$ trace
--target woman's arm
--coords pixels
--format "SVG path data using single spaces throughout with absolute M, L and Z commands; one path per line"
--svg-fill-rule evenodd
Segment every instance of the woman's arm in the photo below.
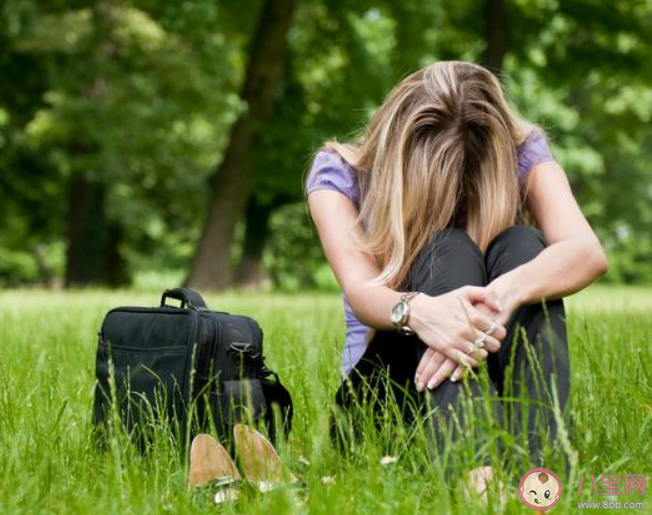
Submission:
M 497 297 L 505 309 L 502 322 L 507 323 L 504 318 L 520 306 L 545 299 L 556 299 L 578 291 L 608 271 L 608 262 L 600 242 L 582 213 L 574 197 L 564 170 L 556 162 L 546 162 L 535 166 L 528 175 L 526 190 L 528 206 L 540 226 L 548 246 L 534 259 L 495 279 L 488 287 Z
M 557 298 L 579 290 L 607 271 L 607 260 L 598 239 L 583 215 L 574 197 L 563 169 L 555 162 L 544 162 L 533 167 L 525 185 L 528 205 L 540 226 L 548 246 L 533 260 L 495 279 L 487 288 L 499 301 L 503 308 L 497 319 L 506 325 L 515 310 L 522 305 L 542 300 Z M 450 360 L 443 359 L 441 354 L 429 349 L 420 362 L 417 373 L 422 384 L 427 384 L 428 388 L 434 388 L 440 384 L 453 372 L 453 379 L 461 377 L 463 370 Z M 489 306 L 475 305 L 489 313 Z
M 362 286 L 379 274 L 378 264 L 369 253 L 358 251 L 353 248 L 356 239 L 365 238 L 362 230 L 357 226 L 351 235 L 349 230 L 358 214 L 352 202 L 342 194 L 327 190 L 318 190 L 311 193 L 308 198 L 310 213 L 318 232 L 325 255 L 339 283 L 347 297 L 356 318 L 369 327 L 381 330 L 389 330 L 393 329 L 390 317 L 392 307 L 399 301 L 402 294 L 384 286 Z
M 401 293 L 381 285 L 370 285 L 369 281 L 377 276 L 381 270 L 372 254 L 354 249 L 355 243 L 365 237 L 360 227 L 350 230 L 358 213 L 351 200 L 338 192 L 327 190 L 316 190 L 309 195 L 308 202 L 311 215 L 317 229 L 324 251 L 338 282 L 347 296 L 356 318 L 369 327 L 381 330 L 392 330 L 391 309 L 399 301 Z M 491 304 L 491 300 L 485 293 L 485 288 L 468 286 L 437 297 L 420 294 L 411 301 L 411 313 L 408 324 L 426 344 L 458 362 L 477 367 L 478 361 L 474 358 L 483 359 L 487 354 L 482 348 L 472 358 L 467 353 L 477 334 L 491 325 L 492 320 L 474 307 L 473 303 L 484 302 Z M 496 351 L 499 347 L 499 340 L 505 337 L 506 331 L 500 326 L 487 342 L 487 349 Z

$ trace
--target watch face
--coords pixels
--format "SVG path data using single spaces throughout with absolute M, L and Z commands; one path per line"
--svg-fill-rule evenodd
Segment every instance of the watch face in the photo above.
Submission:
M 398 324 L 403 323 L 407 315 L 408 309 L 408 305 L 404 302 L 400 302 L 393 307 L 392 312 L 392 324 Z

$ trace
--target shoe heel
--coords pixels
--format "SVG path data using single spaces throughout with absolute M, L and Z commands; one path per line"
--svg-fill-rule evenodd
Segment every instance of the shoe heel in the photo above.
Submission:
M 190 453 L 190 461 L 188 473 L 188 484 L 190 488 L 197 488 L 211 483 L 224 484 L 230 484 L 243 480 L 235 464 L 224 447 L 215 440 L 211 435 L 205 434 L 199 434 L 192 441 Z
M 267 438 L 255 429 L 243 424 L 236 424 L 233 429 L 235 449 L 237 458 L 246 479 L 251 484 L 259 491 L 265 492 L 287 483 L 295 484 L 299 481 L 283 463 L 275 448 Z

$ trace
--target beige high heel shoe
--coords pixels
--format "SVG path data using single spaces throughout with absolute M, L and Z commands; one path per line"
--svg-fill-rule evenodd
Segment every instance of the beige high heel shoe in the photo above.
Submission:
M 237 500 L 238 492 L 235 486 L 243 480 L 235 464 L 224 447 L 215 440 L 210 434 L 199 434 L 192 440 L 188 476 L 188 484 L 190 488 L 195 488 L 206 486 L 217 488 L 214 498 L 215 504 L 221 504 L 227 501 Z
M 266 437 L 255 429 L 243 424 L 236 424 L 233 429 L 237 459 L 248 482 L 261 492 L 267 492 L 285 484 L 297 484 L 299 481 L 282 462 L 276 450 Z

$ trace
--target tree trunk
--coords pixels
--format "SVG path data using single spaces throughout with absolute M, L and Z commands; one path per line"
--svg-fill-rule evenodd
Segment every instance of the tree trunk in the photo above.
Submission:
M 87 178 L 83 167 L 78 167 L 72 177 L 69 187 L 67 237 L 65 287 L 97 285 L 122 286 L 128 282 L 126 262 L 119 252 L 123 231 L 119 224 L 108 222 L 106 214 L 106 201 L 108 186 L 102 179 L 92 181 Z M 115 50 L 110 43 L 110 30 L 114 5 L 110 2 L 95 2 L 92 8 L 94 27 L 94 49 L 93 66 L 101 69 L 104 61 L 112 58 Z M 74 160 L 87 161 L 90 156 L 99 159 L 99 145 L 85 141 L 85 134 L 79 134 L 77 138 L 67 149 Z M 86 98 L 94 102 L 101 103 L 106 90 L 106 78 L 97 75 L 89 83 L 85 92 Z
M 103 282 L 103 268 L 106 231 L 105 210 L 105 190 L 102 184 L 89 182 L 83 176 L 78 176 L 72 179 L 69 191 L 69 208 L 67 224 L 67 235 L 68 239 L 65 283 L 65 287 L 99 284 Z
M 271 215 L 276 206 L 272 204 L 261 204 L 254 194 L 248 204 L 246 212 L 246 225 L 244 237 L 242 255 L 236 277 L 236 285 L 252 289 L 261 289 L 265 276 L 262 262 L 263 253 L 269 232 L 269 223 Z
M 120 252 L 120 246 L 123 240 L 124 234 L 124 227 L 116 222 L 109 222 L 107 226 L 107 235 L 106 244 L 104 250 L 105 261 L 104 272 L 104 284 L 114 287 L 122 287 L 131 284 L 131 274 L 126 260 Z
M 276 90 L 283 71 L 287 46 L 286 41 L 296 0 L 265 0 L 251 46 L 241 97 L 248 107 L 234 125 L 222 162 L 212 180 L 212 193 L 202 234 L 197 246 L 190 273 L 186 282 L 189 287 L 205 290 L 219 290 L 229 287 L 233 280 L 233 270 L 231 254 L 235 224 L 241 218 L 251 194 L 252 178 L 247 169 L 247 156 L 255 150 L 256 136 L 260 127 L 273 111 L 276 98 Z
M 499 72 L 503 69 L 504 59 L 508 49 L 508 30 L 507 9 L 506 0 L 486 0 L 486 26 L 485 30 L 486 46 L 482 59 L 483 65 L 495 73 Z
M 69 191 L 69 209 L 67 223 L 67 237 L 65 287 L 100 285 L 116 287 L 129 283 L 126 263 L 118 249 L 122 239 L 122 229 L 116 224 L 108 222 L 106 218 L 106 186 L 102 183 L 89 181 L 80 174 L 72 180 Z

